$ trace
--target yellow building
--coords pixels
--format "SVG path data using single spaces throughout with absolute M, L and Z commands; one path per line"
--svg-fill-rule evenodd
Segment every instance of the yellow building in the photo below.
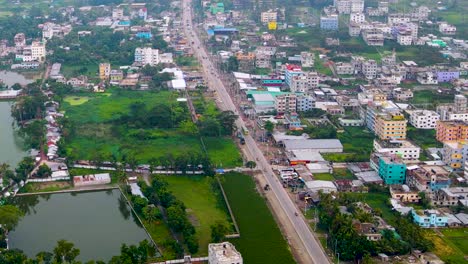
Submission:
M 276 30 L 277 28 L 277 22 L 268 22 L 268 29 L 271 30 Z
M 401 113 L 395 114 L 378 115 L 376 119 L 375 128 L 375 132 L 378 137 L 382 140 L 389 139 L 406 139 L 406 135 L 407 121 Z
M 105 80 L 109 79 L 110 74 L 111 70 L 111 65 L 108 63 L 100 63 L 99 66 L 99 77 L 101 80 Z

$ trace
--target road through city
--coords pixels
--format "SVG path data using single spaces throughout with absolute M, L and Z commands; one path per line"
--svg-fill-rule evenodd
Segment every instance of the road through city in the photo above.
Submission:
M 270 185 L 271 190 L 274 194 L 273 199 L 277 199 L 279 206 L 276 207 L 272 206 L 273 210 L 280 210 L 275 214 L 284 214 L 288 217 L 282 218 L 290 223 L 282 222 L 281 225 L 292 225 L 295 233 L 287 233 L 287 237 L 297 236 L 302 243 L 299 245 L 295 245 L 297 250 L 308 255 L 308 260 L 302 260 L 302 262 L 309 264 L 311 260 L 315 264 L 324 264 L 330 262 L 323 249 L 314 235 L 303 217 L 297 215 L 298 210 L 286 191 L 274 173 L 270 165 L 257 145 L 254 139 L 250 135 L 246 135 L 245 153 L 248 159 L 256 161 L 258 168 L 263 172 L 265 180 Z M 218 99 L 218 105 L 223 111 L 230 110 L 239 115 L 238 111 L 222 82 L 218 77 L 218 73 L 210 59 L 210 58 L 195 31 L 193 26 L 191 0 L 183 0 L 183 27 L 189 43 L 192 47 L 194 53 L 201 65 L 209 88 L 216 91 Z M 238 129 L 246 127 L 241 117 L 236 120 L 236 125 Z

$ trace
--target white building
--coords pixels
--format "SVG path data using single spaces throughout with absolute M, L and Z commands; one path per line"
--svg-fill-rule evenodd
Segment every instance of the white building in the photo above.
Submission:
M 363 13 L 364 11 L 364 0 L 351 0 L 351 13 Z
M 395 13 L 393 14 L 389 14 L 388 17 L 388 24 L 391 25 L 405 23 L 407 23 L 411 21 L 411 18 L 409 14 L 399 13 Z
M 350 22 L 351 22 L 355 23 L 360 24 L 364 22 L 365 22 L 365 15 L 362 13 L 351 13 L 350 18 Z
M 420 148 L 415 145 L 409 141 L 405 140 L 384 140 L 374 139 L 374 151 L 380 153 L 387 153 L 399 155 L 402 159 L 409 160 L 415 160 L 419 159 L 420 153 Z
M 432 72 L 424 72 L 422 73 L 418 73 L 417 76 L 417 81 L 421 84 L 428 84 L 426 85 L 433 84 L 438 84 L 437 76 Z
M 299 95 L 301 96 L 297 96 L 297 104 L 296 102 L 298 112 L 303 112 L 308 111 L 315 107 L 315 97 L 308 95 Z
M 304 67 L 313 67 L 314 65 L 314 55 L 312 53 L 308 52 L 301 52 L 301 66 Z
M 272 10 L 266 12 L 262 12 L 261 15 L 261 22 L 265 24 L 269 22 L 276 22 L 278 16 L 276 11 L 270 11 Z
M 425 110 L 413 110 L 415 111 L 410 111 L 410 118 L 409 122 L 415 127 L 419 129 L 434 129 L 436 128 L 436 124 L 440 117 L 435 111 Z
M 36 61 L 40 61 L 41 62 L 45 60 L 46 54 L 46 48 L 44 43 L 36 41 L 33 41 L 31 45 L 31 51 L 32 59 Z
M 300 75 L 292 76 L 290 88 L 292 92 L 307 92 L 311 89 L 317 87 L 319 83 L 319 75 L 315 72 L 305 72 Z
M 443 23 L 439 24 L 439 31 L 443 34 L 452 35 L 456 33 L 457 29 L 456 27 L 445 22 L 441 22 Z
M 368 60 L 362 64 L 362 72 L 366 79 L 375 79 L 377 76 L 377 67 L 378 69 L 377 62 L 374 60 Z
M 335 70 L 337 74 L 344 75 L 350 75 L 354 74 L 354 68 L 352 64 L 347 62 L 336 62 L 334 65 Z
M 217 244 L 212 243 L 208 245 L 208 264 L 243 264 L 243 260 L 241 254 L 236 249 L 230 242 L 225 242 L 221 243 L 215 243 Z
M 160 63 L 159 50 L 157 49 L 153 49 L 149 47 L 144 47 L 146 48 L 136 48 L 135 51 L 135 63 L 137 63 L 143 65 L 147 65 L 154 66 Z
M 412 32 L 399 32 L 397 35 L 397 43 L 404 46 L 408 46 L 412 45 L 413 37 L 411 33 Z

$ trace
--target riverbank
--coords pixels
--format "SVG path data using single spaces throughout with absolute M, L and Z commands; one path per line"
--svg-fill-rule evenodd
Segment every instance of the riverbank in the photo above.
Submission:
M 119 189 L 118 185 L 113 184 L 111 185 L 103 185 L 87 186 L 77 187 L 69 189 L 53 191 L 42 192 L 22 193 L 17 193 L 16 196 L 25 196 L 34 195 L 45 194 L 66 193 L 78 192 L 93 191 L 98 191 L 115 189 Z

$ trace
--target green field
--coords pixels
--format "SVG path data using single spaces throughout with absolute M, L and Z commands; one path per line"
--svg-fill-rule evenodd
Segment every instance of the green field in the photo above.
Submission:
M 436 131 L 433 129 L 418 129 L 412 126 L 408 126 L 407 133 L 407 138 L 412 141 L 417 145 L 425 149 L 432 147 L 442 147 L 442 143 L 436 140 Z
M 414 104 L 423 104 L 429 109 L 435 109 L 436 105 L 443 103 L 452 103 L 454 99 L 454 95 L 450 95 L 437 93 L 437 91 L 431 90 L 424 90 L 420 91 L 416 91 L 414 92 L 414 96 L 411 102 Z
M 335 179 L 332 174 L 328 173 L 316 173 L 314 174 L 313 175 L 313 179 L 316 180 L 332 181 L 336 180 Z
M 280 263 L 282 264 L 295 263 L 289 248 L 280 231 L 271 213 L 265 203 L 264 199 L 257 193 L 253 179 L 247 175 L 236 173 L 229 173 L 224 175 L 223 183 L 222 184 L 240 229 L 241 238 L 231 239 L 231 241 L 241 253 L 245 263 L 257 264 L 268 263 Z
M 443 260 L 447 263 L 467 263 L 465 256 L 468 255 L 468 228 L 453 228 L 449 229 L 439 229 L 440 233 L 432 230 L 427 230 L 426 235 L 429 238 L 434 242 L 435 246 L 433 252 Z
M 209 157 L 213 164 L 217 167 L 225 167 L 230 168 L 242 166 L 243 164 L 239 151 L 233 140 L 230 138 L 222 138 L 204 137 L 203 139 L 208 152 Z
M 324 159 L 334 162 L 349 162 L 368 161 L 370 153 L 373 148 L 373 139 L 376 137 L 373 133 L 363 127 L 345 127 L 343 133 L 338 133 L 338 138 L 341 142 L 343 146 L 344 153 L 323 153 Z
M 75 106 L 83 104 L 87 102 L 90 98 L 85 96 L 67 96 L 64 98 L 64 102 L 68 103 L 71 106 Z
M 152 92 L 113 90 L 109 93 L 101 94 L 84 94 L 84 96 L 67 96 L 64 101 L 62 109 L 68 119 L 74 124 L 74 128 L 65 138 L 67 154 L 78 160 L 95 160 L 100 157 L 108 160 L 113 155 L 120 156 L 123 152 L 134 155 L 138 162 L 145 163 L 152 159 L 165 157 L 170 154 L 175 157 L 187 154 L 202 154 L 203 150 L 199 136 L 183 133 L 178 127 L 170 128 L 141 128 L 129 127 L 116 123 L 121 117 L 129 114 L 131 110 L 131 105 L 137 102 L 144 103 L 149 110 L 158 105 L 166 105 L 174 111 L 181 113 L 186 113 L 186 118 L 189 118 L 187 107 L 184 103 L 175 102 L 179 94 L 170 91 Z M 209 157 L 214 164 L 229 167 L 241 166 L 242 162 L 238 149 L 231 138 L 204 138 Z
M 189 214 L 189 218 L 196 229 L 197 235 L 199 242 L 199 250 L 198 254 L 203 256 L 207 255 L 208 245 L 211 241 L 211 231 L 210 226 L 219 221 L 224 223 L 227 226 L 231 226 L 228 215 L 222 196 L 217 197 L 216 193 L 214 193 L 211 184 L 214 180 L 214 178 L 202 176 L 168 176 L 163 178 L 169 183 L 168 187 L 171 192 L 186 205 Z

